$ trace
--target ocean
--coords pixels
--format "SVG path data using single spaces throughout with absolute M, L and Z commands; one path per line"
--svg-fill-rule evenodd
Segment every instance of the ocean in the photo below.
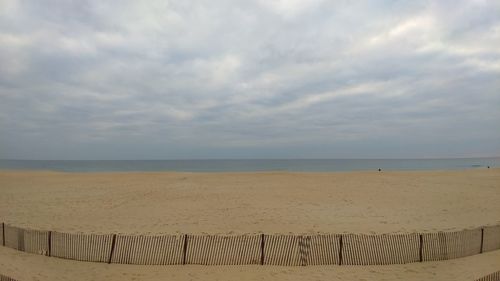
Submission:
M 240 172 L 273 171 L 316 172 L 361 171 L 376 170 L 380 169 L 385 170 L 454 170 L 493 167 L 500 167 L 500 157 L 494 158 L 466 158 L 444 159 L 249 159 L 205 160 L 0 160 L 0 169 L 17 170 L 49 170 L 69 172 L 116 172 L 139 171 L 168 171 L 191 172 Z

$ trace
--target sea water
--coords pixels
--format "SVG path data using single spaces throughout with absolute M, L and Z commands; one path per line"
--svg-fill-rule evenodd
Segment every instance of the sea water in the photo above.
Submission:
M 107 172 L 118 171 L 122 172 L 129 171 L 173 171 L 196 172 L 240 172 L 273 171 L 318 172 L 352 171 L 375 170 L 450 170 L 495 167 L 500 167 L 500 158 L 466 158 L 444 159 L 242 159 L 192 160 L 76 160 L 0 160 L 0 169 L 43 170 L 49 170 L 71 172 Z

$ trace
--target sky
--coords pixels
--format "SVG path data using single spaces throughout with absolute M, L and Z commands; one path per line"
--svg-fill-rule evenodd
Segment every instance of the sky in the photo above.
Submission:
M 239 158 L 431 158 L 500 156 L 500 0 L 391 1 L 387 0 L 344 1 L 300 0 L 128 1 L 22 1 L 0 0 L 0 159 L 174 159 Z

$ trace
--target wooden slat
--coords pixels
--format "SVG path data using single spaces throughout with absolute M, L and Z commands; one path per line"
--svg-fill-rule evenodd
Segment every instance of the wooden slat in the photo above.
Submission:
M 423 237 L 422 254 L 423 261 L 448 260 L 472 255 L 481 253 L 481 228 L 476 229 L 453 232 L 427 233 L 422 234 Z
M 493 251 L 496 250 L 500 249 L 500 225 L 496 226 L 494 226 L 484 227 L 483 248 L 483 252 Z
M 108 262 L 111 253 L 112 235 L 84 234 L 72 234 L 68 233 L 52 232 L 51 239 L 51 256 L 75 260 L 99 262 Z
M 115 247 L 111 261 L 113 263 L 147 265 L 168 265 L 183 264 L 183 256 L 184 236 L 171 235 L 157 236 L 135 236 L 117 235 L 116 240 Z
M 418 234 L 366 235 L 348 234 L 343 236 L 343 247 L 342 256 L 343 264 L 350 265 L 377 265 L 400 264 L 415 262 L 419 261 L 419 247 L 420 243 Z
M 260 264 L 261 252 L 261 235 L 221 236 L 223 235 L 187 235 L 187 241 L 186 264 L 215 265 L 237 265 Z

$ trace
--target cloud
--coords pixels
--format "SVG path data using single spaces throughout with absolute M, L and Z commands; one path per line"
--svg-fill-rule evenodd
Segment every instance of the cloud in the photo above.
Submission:
M 261 0 L 260 4 L 274 13 L 287 19 L 295 17 L 303 13 L 311 10 L 318 7 L 324 1 L 322 0 L 303 1 L 297 0 L 287 0 L 265 1 Z
M 364 1 L 214 1 L 114 1 L 48 2 L 1 0 L 0 8 L 0 158 L 80 159 L 181 158 L 230 158 L 247 157 L 282 158 L 305 157 L 427 157 L 490 156 L 500 155 L 500 109 L 500 5 L 494 1 L 446 1 L 432 2 Z

